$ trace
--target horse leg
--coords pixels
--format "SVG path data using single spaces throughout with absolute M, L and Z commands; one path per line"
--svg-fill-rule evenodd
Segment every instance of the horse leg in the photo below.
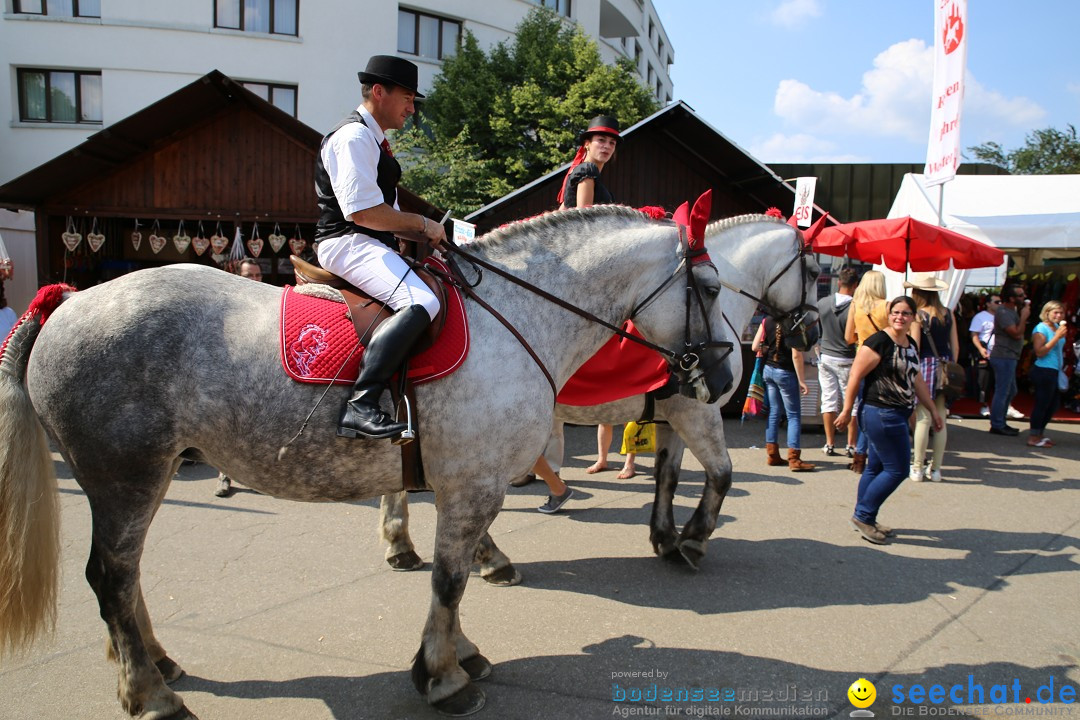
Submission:
M 439 514 L 432 571 L 432 601 L 419 650 L 414 658 L 412 676 L 415 687 L 427 696 L 428 702 L 444 714 L 459 716 L 471 714 L 484 706 L 485 694 L 472 683 L 469 668 L 476 674 L 483 675 L 483 667 L 490 664 L 479 652 L 478 648 L 466 638 L 460 627 L 459 604 L 465 589 L 476 548 L 500 509 L 505 481 L 497 480 L 491 483 L 489 492 L 484 493 L 484 483 L 470 483 L 468 488 L 441 488 L 436 497 Z
M 679 550 L 683 557 L 693 568 L 697 569 L 706 552 L 706 543 L 716 526 L 719 513 L 723 502 L 732 484 L 732 463 L 725 447 L 721 462 L 715 464 L 711 463 L 706 466 L 706 474 L 705 487 L 699 503 L 689 522 L 685 525 L 678 543 Z
M 650 521 L 650 539 L 655 553 L 666 559 L 679 558 L 678 537 L 673 516 L 673 498 L 677 486 L 685 445 L 668 424 L 656 423 L 656 456 L 654 473 L 656 486 L 653 506 Z
M 154 634 L 151 622 L 142 594 L 140 590 L 136 612 L 136 617 L 141 637 L 151 659 L 161 674 L 166 684 L 171 684 L 184 675 L 183 669 L 168 656 L 165 650 Z M 106 642 L 106 656 L 109 661 L 117 662 L 110 637 Z
M 117 697 L 126 712 L 143 720 L 194 718 L 186 709 L 180 696 L 166 686 L 165 677 L 178 678 L 183 672 L 167 655 L 154 636 L 139 584 L 139 565 L 148 528 L 176 468 L 166 475 L 146 478 L 147 483 L 158 483 L 161 489 L 153 496 L 144 491 L 120 492 L 117 488 L 89 482 L 83 472 L 79 478 L 90 502 L 93 520 L 92 544 L 86 571 L 87 579 L 98 598 L 100 613 L 109 631 L 109 655 L 119 663 Z M 121 496 L 125 499 L 122 503 L 114 499 Z
M 396 493 L 383 495 L 380 504 L 380 538 L 389 544 L 384 558 L 394 571 L 409 571 L 421 569 L 425 563 L 416 553 L 408 530 L 408 508 L 407 493 L 403 491 Z
M 667 416 L 673 428 L 685 442 L 706 471 L 705 486 L 697 508 L 683 529 L 678 542 L 678 550 L 682 557 L 692 568 L 697 569 L 706 552 L 706 544 L 716 526 L 719 513 L 723 502 L 732 485 L 732 464 L 724 433 L 723 420 L 718 408 L 698 403 L 675 407 L 676 412 L 669 412 Z
M 480 577 L 490 584 L 505 587 L 521 584 L 522 577 L 505 554 L 497 546 L 486 531 L 477 546 L 474 556 L 474 563 L 480 564 Z

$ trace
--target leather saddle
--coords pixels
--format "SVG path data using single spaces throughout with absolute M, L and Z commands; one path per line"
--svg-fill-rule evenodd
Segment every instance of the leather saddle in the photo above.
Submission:
M 294 268 L 297 286 L 309 283 L 326 285 L 340 291 L 345 300 L 355 329 L 362 344 L 366 344 L 377 326 L 393 315 L 393 311 L 380 301 L 376 300 L 343 279 L 294 255 L 290 255 L 290 260 Z M 412 348 L 409 356 L 414 356 L 431 347 L 441 332 L 446 320 L 445 309 L 447 305 L 446 288 L 429 270 L 409 258 L 403 258 L 438 298 L 441 306 L 438 314 Z

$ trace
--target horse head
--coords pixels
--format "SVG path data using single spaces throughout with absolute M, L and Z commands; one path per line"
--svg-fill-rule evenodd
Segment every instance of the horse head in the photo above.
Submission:
M 811 349 L 821 336 L 816 307 L 816 285 L 820 267 L 797 230 L 781 220 L 767 215 L 742 215 L 711 223 L 706 230 L 706 243 L 716 256 L 738 258 L 737 266 L 748 269 L 742 284 L 752 284 L 764 289 L 759 298 L 739 289 L 742 294 L 752 298 L 779 322 L 789 346 L 802 351 Z M 741 242 L 752 237 L 753 242 Z

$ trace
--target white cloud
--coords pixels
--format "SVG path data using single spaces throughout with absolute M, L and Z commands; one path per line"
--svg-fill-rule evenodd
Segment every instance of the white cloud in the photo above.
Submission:
M 892 45 L 874 58 L 873 68 L 863 73 L 860 90 L 849 97 L 833 92 L 817 90 L 802 81 L 790 79 L 780 81 L 774 100 L 774 110 L 786 123 L 804 132 L 842 139 L 849 136 L 900 138 L 909 142 L 924 143 L 928 136 L 933 73 L 933 49 L 920 40 L 912 39 Z M 1007 97 L 982 85 L 968 71 L 964 109 L 964 124 L 1028 128 L 1047 114 L 1038 104 L 1024 97 Z
M 807 20 L 821 15 L 822 11 L 819 0 L 785 0 L 770 13 L 770 19 L 776 24 L 786 27 L 795 27 Z
M 766 163 L 860 163 L 869 162 L 870 158 L 840 151 L 835 143 L 809 134 L 786 135 L 781 133 L 776 133 L 763 140 L 752 144 L 748 148 L 752 156 Z

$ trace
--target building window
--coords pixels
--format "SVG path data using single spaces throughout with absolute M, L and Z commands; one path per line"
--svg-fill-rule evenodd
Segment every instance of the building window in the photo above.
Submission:
M 28 14 L 45 15 L 59 17 L 87 17 L 100 18 L 100 0 L 14 0 L 14 12 L 18 14 Z
M 662 38 L 658 36 L 657 41 L 658 45 L 657 50 L 657 56 L 663 61 L 664 54 L 665 44 Z
M 543 6 L 552 10 L 557 14 L 567 17 L 571 17 L 571 4 L 570 0 L 531 0 L 536 4 Z
M 101 72 L 68 71 L 36 69 L 17 69 L 18 80 L 20 120 L 26 122 L 63 123 L 81 123 L 100 124 L 102 120 Z
M 634 43 L 634 62 L 636 69 L 637 67 L 640 74 L 641 61 L 642 49 L 640 44 L 635 40 Z
M 297 111 L 297 86 L 291 85 L 251 82 L 244 81 L 240 83 L 247 89 L 295 118 Z
M 567 17 L 570 17 L 571 13 L 570 6 L 570 0 L 531 0 L 535 3 L 552 10 L 557 14 Z
M 299 0 L 215 0 L 215 27 L 271 34 L 298 36 L 298 8 Z
M 432 15 L 406 10 L 399 10 L 398 41 L 398 52 L 439 60 L 452 56 L 456 53 L 461 33 L 461 22 Z

